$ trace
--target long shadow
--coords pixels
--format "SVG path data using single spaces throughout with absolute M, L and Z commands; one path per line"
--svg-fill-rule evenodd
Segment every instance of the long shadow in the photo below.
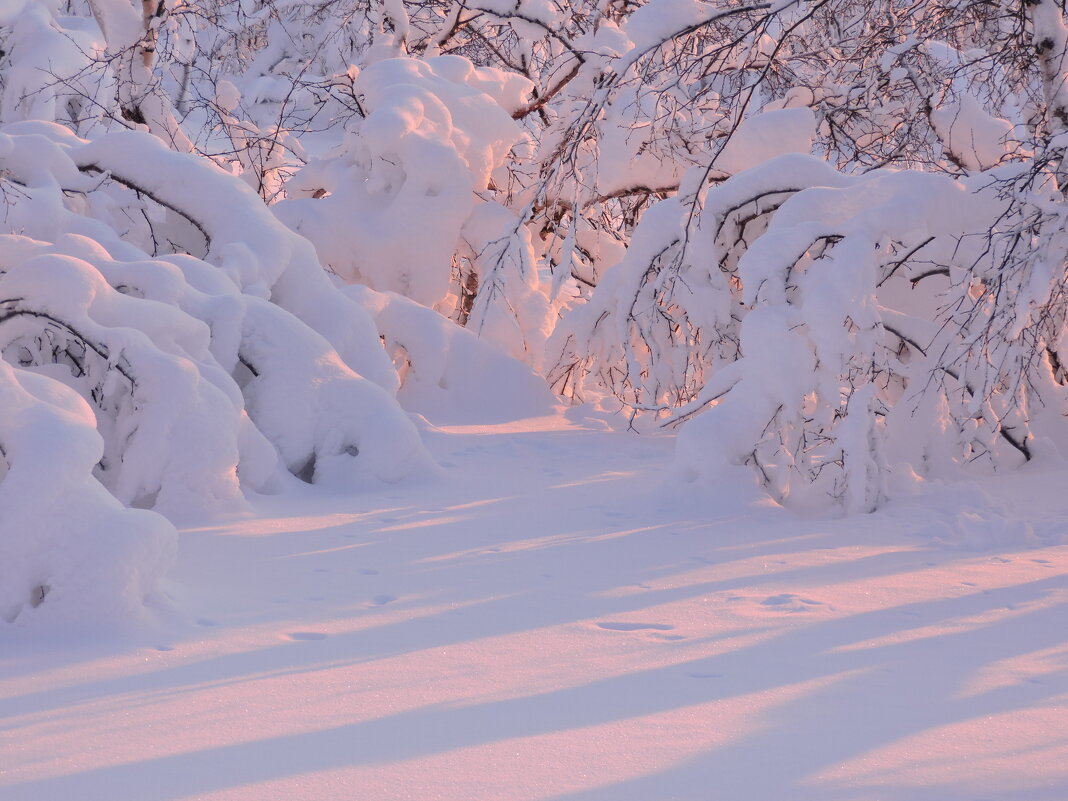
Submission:
M 783 704 L 770 714 L 769 729 L 664 773 L 596 791 L 588 798 L 657 800 L 714 782 L 717 769 L 730 776 L 766 748 L 787 749 L 780 772 L 759 771 L 752 787 L 776 793 L 749 793 L 731 800 L 795 799 L 806 773 L 934 725 L 997 708 L 1041 701 L 1055 692 L 1041 685 L 989 694 L 959 705 L 951 698 L 967 669 L 953 660 L 931 666 L 931 641 L 855 651 L 829 652 L 856 639 L 896 633 L 920 615 L 924 625 L 990 609 L 994 599 L 978 593 L 809 624 L 796 631 L 782 627 L 773 638 L 737 651 L 620 676 L 549 693 L 464 707 L 431 706 L 372 721 L 117 766 L 16 785 L 2 799 L 131 798 L 124 784 L 144 782 L 148 799 L 171 799 L 312 771 L 396 761 L 499 741 L 618 721 L 860 670 L 822 693 L 829 710 L 816 709 L 817 695 Z M 358 526 L 359 543 L 392 558 L 393 579 L 427 585 L 419 604 L 464 605 L 462 615 L 451 611 L 380 624 L 313 643 L 282 643 L 121 678 L 98 680 L 0 701 L 0 715 L 43 714 L 85 701 L 129 695 L 128 714 L 156 698 L 235 684 L 252 678 L 315 673 L 423 650 L 601 617 L 639 612 L 659 605 L 747 587 L 764 579 L 809 588 L 825 582 L 891 576 L 916 568 L 922 557 L 915 551 L 879 553 L 847 560 L 618 595 L 609 592 L 699 566 L 723 567 L 761 555 L 788 557 L 820 545 L 846 545 L 840 524 L 798 520 L 776 510 L 743 516 L 735 509 L 697 528 L 678 520 L 673 547 L 663 548 L 665 530 L 645 530 L 605 540 L 598 537 L 625 528 L 627 517 L 649 522 L 645 493 L 626 494 L 634 482 L 622 481 L 580 520 L 587 537 L 554 527 L 562 538 L 530 551 L 471 553 L 444 562 L 427 559 L 458 553 L 456 539 L 468 545 L 471 537 L 455 522 L 384 537 L 371 520 Z M 501 545 L 544 535 L 548 512 L 516 520 L 517 512 L 555 504 L 573 508 L 587 487 L 567 484 L 565 474 L 546 500 L 544 487 L 506 506 L 490 506 L 478 521 L 488 540 Z M 980 662 L 1012 655 L 1013 649 L 1063 641 L 1064 615 L 1059 606 L 1060 625 L 1048 608 L 1027 614 L 1043 626 L 1018 642 L 1010 635 L 1020 619 L 940 636 L 941 647 L 974 653 Z M 923 695 L 928 707 L 894 717 L 868 730 L 834 699 L 843 694 L 860 711 L 870 697 L 901 698 L 903 688 L 923 684 L 925 670 L 937 674 Z M 1036 601 L 1063 576 L 989 592 L 1010 602 Z M 849 739 L 800 746 L 789 738 L 818 739 L 818 724 L 846 729 Z M 485 501 L 493 487 L 471 490 L 449 502 Z M 313 539 L 290 533 L 293 551 L 307 550 Z M 561 589 L 535 581 L 551 565 Z M 318 617 L 361 613 L 338 605 Z M 931 558 L 950 562 L 962 555 L 931 552 Z M 798 539 L 783 543 L 780 522 Z M 876 534 L 900 545 L 906 538 Z M 744 519 L 747 531 L 728 531 Z M 324 528 L 317 537 L 341 536 Z M 597 569 L 618 559 L 620 568 Z
M 560 801 L 647 801 L 651 799 L 821 799 L 829 796 L 804 782 L 813 773 L 902 738 L 950 723 L 1037 705 L 1064 692 L 1065 671 L 1058 671 L 1041 684 L 1026 683 L 964 698 L 958 692 L 978 665 L 1065 642 L 1065 602 L 1048 603 L 1051 593 L 1064 588 L 1064 576 L 1051 578 L 982 593 L 818 622 L 738 650 L 660 668 L 624 674 L 557 691 L 461 707 L 439 704 L 379 719 L 87 771 L 13 786 L 11 798 L 118 798 L 141 784 L 151 787 L 150 799 L 165 801 L 317 771 L 399 762 L 486 744 L 600 725 L 778 689 L 814 679 L 833 678 L 836 683 L 767 711 L 760 731 L 708 752 L 673 769 L 621 783 L 561 797 Z M 926 622 L 954 620 L 997 605 L 1041 604 L 1047 605 L 978 628 L 858 650 L 838 650 L 863 638 L 898 632 L 909 611 L 919 613 Z M 975 661 L 958 658 L 961 653 L 975 656 Z
M 478 557 L 458 560 L 444 567 L 432 561 L 454 550 L 456 539 L 469 543 L 471 526 L 442 523 L 435 529 L 420 529 L 420 537 L 381 533 L 382 521 L 373 519 L 383 508 L 388 510 L 386 523 L 426 519 L 426 515 L 448 511 L 447 503 L 427 510 L 395 503 L 398 492 L 333 500 L 324 506 L 324 498 L 306 497 L 285 504 L 285 514 L 298 517 L 315 513 L 328 518 L 334 514 L 360 516 L 363 522 L 321 525 L 309 532 L 282 531 L 256 534 L 256 540 L 285 540 L 289 553 L 277 553 L 278 545 L 272 544 L 270 559 L 297 556 L 325 538 L 337 545 L 360 548 L 361 556 L 368 561 L 383 560 L 394 565 L 393 578 L 402 581 L 412 576 L 434 572 L 434 596 L 442 602 L 478 602 L 483 599 L 473 597 L 472 587 L 484 588 L 498 574 L 505 577 L 501 591 L 514 595 L 518 583 L 501 568 L 530 557 L 529 553 L 507 555 L 488 553 Z M 127 654 L 168 638 L 168 633 L 153 633 L 131 640 L 117 637 L 108 642 L 77 646 L 67 642 L 62 649 L 44 639 L 38 646 L 30 638 L 4 637 L 10 655 L 13 648 L 29 645 L 34 653 L 47 653 L 49 668 Z M 462 485 L 466 495 L 450 495 L 451 506 L 479 504 L 482 517 L 478 528 L 489 532 L 484 539 L 495 545 L 507 544 L 514 536 L 502 538 L 499 532 L 514 530 L 516 516 L 524 520 L 524 532 L 528 534 L 537 529 L 540 520 L 505 510 L 488 509 L 486 505 L 500 500 L 484 487 Z M 241 537 L 230 537 L 220 530 L 184 538 L 183 551 L 187 556 L 222 547 L 226 553 L 238 553 L 246 546 Z M 591 561 L 597 561 L 596 544 L 583 542 L 572 529 L 562 531 L 555 523 L 568 551 L 558 554 L 559 546 L 551 546 L 553 567 L 575 562 L 574 551 L 585 547 Z M 144 679 L 144 672 L 130 679 L 89 683 L 82 692 L 71 695 L 69 687 L 56 693 L 60 704 L 92 696 L 92 687 L 106 692 L 108 683 L 136 689 Z M 11 680 L 39 668 L 42 660 L 9 658 L 0 662 L 0 676 Z M 606 534 L 616 525 L 616 518 L 600 516 L 594 507 L 584 533 L 591 538 Z M 649 561 L 644 571 L 671 572 L 677 565 L 664 561 L 661 549 L 649 546 Z M 645 493 L 632 494 L 622 506 L 624 516 L 641 516 Z M 0 715 L 11 714 L 12 704 L 23 710 L 33 698 L 33 694 L 0 702 Z M 409 558 L 395 563 L 395 542 L 401 538 L 415 542 L 404 550 L 416 552 Z M 541 488 L 534 487 L 521 501 L 533 506 L 554 505 L 543 500 Z M 553 496 L 582 495 L 583 486 L 565 486 L 552 491 Z M 612 588 L 608 583 L 589 585 L 590 572 L 582 571 L 583 581 L 594 593 Z M 468 573 L 455 574 L 455 569 L 476 569 L 486 568 L 475 582 Z M 193 637 L 205 633 L 191 626 L 187 633 L 171 632 L 169 637 Z M 242 655 L 223 658 L 235 661 L 237 671 L 246 668 Z M 304 611 L 303 615 L 311 621 L 326 609 Z M 335 609 L 339 614 L 361 614 L 359 609 Z M 546 618 L 545 625 L 562 621 L 559 617 Z M 287 645 L 276 646 L 278 654 L 286 653 Z M 299 609 L 293 616 L 295 625 L 303 614 Z M 453 481 L 449 488 L 458 489 L 462 483 Z M 497 622 L 498 617 L 491 615 L 486 619 Z M 166 667 L 163 676 L 174 675 Z M 276 609 L 263 610 L 276 616 Z
M 1068 796 L 1068 765 L 1061 764 L 1058 778 L 1034 778 L 1020 773 L 1015 787 L 1005 785 L 977 790 L 975 782 L 962 781 L 959 770 L 951 779 L 926 779 L 918 786 L 885 770 L 864 776 L 833 779 L 836 769 L 881 747 L 953 724 L 1033 708 L 1055 701 L 1063 702 L 1068 686 L 1068 668 L 1051 671 L 1039 683 L 1025 682 L 963 699 L 959 694 L 960 687 L 981 663 L 973 664 L 959 659 L 959 652 L 982 654 L 994 660 L 1012 655 L 1014 649 L 991 647 L 996 641 L 1012 641 L 1018 621 L 1006 621 L 971 632 L 944 635 L 937 654 L 921 656 L 925 646 L 914 642 L 885 647 L 884 662 L 872 662 L 865 673 L 853 675 L 810 696 L 789 701 L 767 716 L 759 733 L 684 761 L 678 766 L 635 779 L 554 797 L 554 801 L 642 801 L 653 798 L 668 801 L 710 801 L 744 799 L 789 799 L 793 801 L 835 801 L 849 799 L 971 801 L 1061 801 Z M 1028 614 L 1030 626 L 1041 631 L 1042 636 L 1029 635 L 1026 648 L 1066 644 L 1064 603 Z M 1067 725 L 1051 738 L 1062 754 L 1068 743 Z M 1050 741 L 1034 745 L 1034 751 L 1048 751 Z M 841 662 L 860 665 L 863 661 L 853 657 Z M 1029 750 L 1027 743 L 1018 743 L 1020 753 Z M 970 743 L 961 742 L 958 747 L 965 753 Z M 957 753 L 958 763 L 967 761 Z
M 312 652 L 302 643 L 285 642 L 244 652 L 223 655 L 128 676 L 120 676 L 0 699 L 0 729 L 4 718 L 27 713 L 35 714 L 109 696 L 162 691 L 173 693 L 184 687 L 194 688 L 238 682 L 250 676 L 265 677 L 316 671 L 392 657 L 408 652 L 407 643 L 417 642 L 419 650 L 446 647 L 464 642 L 512 634 L 599 617 L 618 616 L 669 603 L 747 587 L 755 580 L 753 575 L 699 582 L 672 589 L 652 589 L 619 597 L 602 594 L 619 586 L 615 581 L 590 582 L 597 574 L 588 572 L 578 597 L 561 597 L 554 592 L 554 603 L 546 603 L 541 592 L 520 589 L 509 570 L 501 569 L 500 563 L 522 561 L 523 554 L 498 556 L 493 565 L 498 575 L 491 581 L 481 577 L 472 583 L 464 570 L 449 583 L 447 574 L 434 577 L 439 594 L 420 598 L 421 605 L 457 605 L 461 608 L 422 616 L 414 607 L 412 619 L 376 624 L 314 643 Z M 917 561 L 915 552 L 891 552 L 862 557 L 848 562 L 850 580 L 896 575 Z M 813 586 L 841 577 L 845 564 L 837 563 L 779 571 L 772 576 L 776 582 Z M 583 556 L 557 555 L 554 560 L 580 574 L 591 559 L 605 558 L 605 542 L 573 542 L 563 547 L 588 551 Z M 676 559 L 664 564 L 646 565 L 636 579 L 658 577 L 680 567 Z M 708 566 L 695 561 L 686 567 Z M 308 663 L 312 653 L 319 666 Z M 410 568 L 418 572 L 423 566 L 415 565 Z

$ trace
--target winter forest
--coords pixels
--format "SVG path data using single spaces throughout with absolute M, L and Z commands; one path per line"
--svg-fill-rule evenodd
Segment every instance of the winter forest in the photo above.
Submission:
M 699 801 L 1059 801 L 1068 796 L 1068 40 L 1068 11 L 1059 0 L 0 0 L 0 800 L 127 799 Z

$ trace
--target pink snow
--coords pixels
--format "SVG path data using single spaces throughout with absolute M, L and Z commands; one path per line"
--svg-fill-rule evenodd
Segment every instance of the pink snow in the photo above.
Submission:
M 183 532 L 182 550 L 166 587 L 178 607 L 167 623 L 120 641 L 71 643 L 24 631 L 7 633 L 0 669 L 0 708 L 3 719 L 0 800 L 293 801 L 418 799 L 452 801 L 728 799 L 734 801 L 1058 800 L 1068 796 L 1068 551 L 1061 531 L 1063 471 L 1048 466 L 999 478 L 999 489 L 966 491 L 943 486 L 868 515 L 839 520 L 800 517 L 759 498 L 745 473 L 699 502 L 661 484 L 671 459 L 672 439 L 609 432 L 598 419 L 573 412 L 489 426 L 424 427 L 428 449 L 458 478 L 344 496 L 323 491 L 254 500 L 255 514 Z M 983 533 L 1022 524 L 1030 535 L 1000 539 Z

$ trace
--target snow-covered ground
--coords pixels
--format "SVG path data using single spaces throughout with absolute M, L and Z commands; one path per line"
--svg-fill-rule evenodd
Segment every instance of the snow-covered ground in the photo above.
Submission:
M 872 515 L 831 520 L 782 511 L 747 486 L 748 477 L 701 494 L 667 488 L 673 441 L 608 431 L 598 420 L 572 414 L 489 426 L 428 427 L 423 436 L 446 476 L 370 494 L 260 498 L 254 515 L 183 532 L 178 563 L 166 583 L 175 605 L 158 628 L 121 638 L 0 632 L 0 797 L 5 801 L 393 801 L 527 801 L 717 801 L 1063 801 L 1068 795 L 1068 474 L 1033 466 L 1000 480 L 996 492 L 935 484 Z

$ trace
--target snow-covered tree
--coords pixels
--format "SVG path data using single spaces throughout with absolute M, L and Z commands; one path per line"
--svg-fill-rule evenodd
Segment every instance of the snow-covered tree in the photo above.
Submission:
M 1068 144 L 1067 31 L 1062 4 L 879 0 L 548 2 L 544 0 L 324 0 L 304 4 L 274 0 L 13 0 L 0 6 L 0 355 L 0 389 L 13 398 L 0 423 L 5 488 L 34 464 L 32 440 L 69 428 L 72 453 L 48 490 L 120 521 L 123 543 L 137 582 L 114 585 L 113 600 L 149 593 L 174 537 L 166 520 L 240 505 L 246 492 L 281 492 L 294 479 L 351 486 L 433 472 L 407 411 L 483 408 L 484 419 L 534 412 L 552 402 L 530 368 L 569 401 L 612 403 L 635 430 L 679 426 L 679 474 L 695 483 L 744 463 L 780 501 L 873 510 L 894 476 L 1016 465 L 1063 438 L 1066 326 L 1064 156 Z M 19 570 L 0 614 L 21 621 L 80 593 L 45 562 Z M 26 514 L 40 490 L 0 490 L 3 515 Z M 5 522 L 0 550 L 34 552 Z M 504 375 L 523 391 L 500 391 Z
M 737 61 L 751 76 L 739 94 L 720 93 L 718 109 L 733 126 L 684 177 L 676 194 L 642 216 L 627 254 L 594 290 L 590 302 L 562 320 L 551 341 L 548 377 L 556 389 L 580 399 L 598 391 L 612 393 L 638 428 L 643 420 L 670 426 L 695 418 L 680 433 L 680 469 L 689 478 L 716 474 L 720 464 L 748 463 L 777 498 L 820 504 L 832 500 L 851 510 L 873 509 L 883 496 L 888 465 L 901 461 L 921 473 L 977 462 L 1000 466 L 1032 458 L 1035 436 L 1063 439 L 1062 292 L 1065 276 L 1059 221 L 1060 99 L 1065 78 L 1063 11 L 1044 2 L 1013 9 L 997 4 L 786 4 L 762 11 L 762 61 Z M 743 39 L 719 38 L 717 46 L 692 50 L 694 68 L 675 81 L 695 96 L 707 75 L 723 76 L 716 54 Z M 784 154 L 810 149 L 820 161 Z M 690 15 L 713 12 L 702 6 L 686 6 Z

